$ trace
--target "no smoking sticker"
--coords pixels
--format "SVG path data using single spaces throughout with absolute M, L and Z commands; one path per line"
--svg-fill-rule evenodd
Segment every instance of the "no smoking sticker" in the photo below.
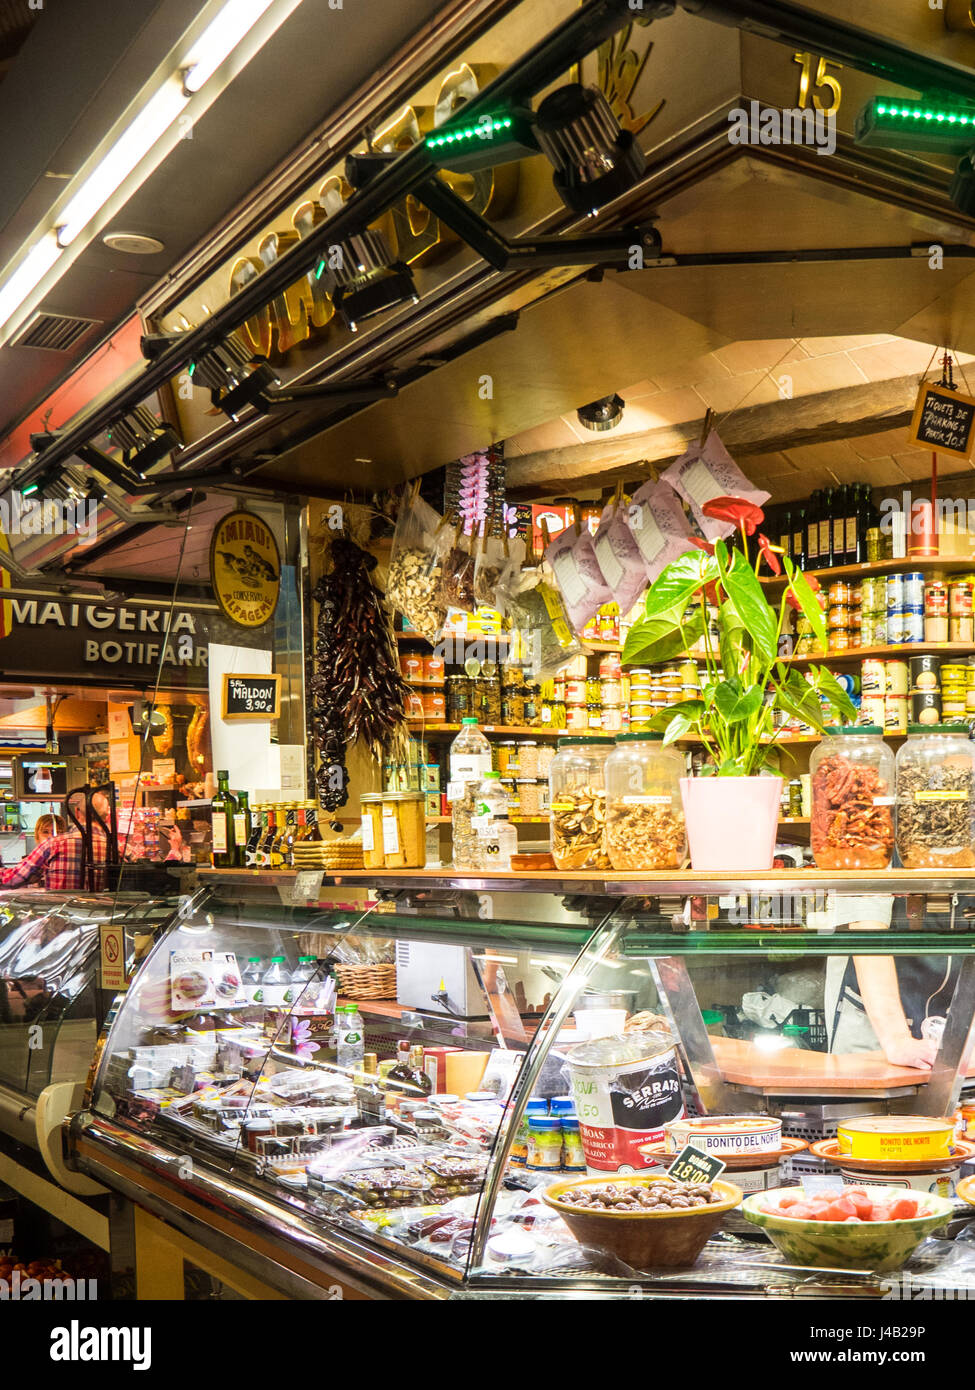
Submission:
M 111 923 L 104 923 L 100 929 L 100 947 L 101 988 L 109 990 L 123 990 L 126 986 L 125 958 L 124 947 L 124 935 L 122 927 Z

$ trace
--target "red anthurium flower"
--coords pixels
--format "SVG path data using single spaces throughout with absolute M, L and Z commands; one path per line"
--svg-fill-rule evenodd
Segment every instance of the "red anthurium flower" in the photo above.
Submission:
M 698 537 L 692 536 L 688 538 L 692 545 L 704 551 L 708 554 L 713 557 L 715 553 L 715 547 L 713 543 Z
M 780 547 L 774 547 L 763 533 L 759 533 L 757 539 L 761 555 L 768 565 L 773 575 L 781 575 L 782 567 L 778 557 L 782 552 Z
M 721 496 L 705 502 L 702 507 L 704 514 L 715 519 L 732 523 L 737 529 L 743 529 L 746 535 L 750 536 L 755 533 L 757 527 L 764 519 L 764 512 L 761 508 L 745 499 L 731 496 Z
M 787 602 L 794 611 L 800 612 L 800 605 L 790 588 L 786 595 Z M 821 586 L 817 578 L 812 575 L 806 575 L 805 578 L 810 587 L 815 593 L 819 594 Z M 820 608 L 824 607 L 823 599 L 820 594 Z

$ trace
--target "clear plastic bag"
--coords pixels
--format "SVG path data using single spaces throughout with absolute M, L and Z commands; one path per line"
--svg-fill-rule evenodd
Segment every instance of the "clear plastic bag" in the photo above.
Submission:
M 509 614 L 512 602 L 519 589 L 526 556 L 526 545 L 522 538 L 507 539 L 505 564 L 495 587 L 495 601 L 494 606 L 504 617 Z
M 648 586 L 649 580 L 646 562 L 627 521 L 627 512 L 618 496 L 608 503 L 601 514 L 599 527 L 593 538 L 593 549 L 605 582 L 611 590 L 621 614 L 627 613 Z
M 441 530 L 436 541 L 440 571 L 439 604 L 447 614 L 451 609 L 473 613 L 477 605 L 474 592 L 475 560 L 472 539 L 464 534 L 459 526 L 452 532 L 446 529 Z
M 500 580 L 508 565 L 507 541 L 503 538 L 493 537 L 482 537 L 475 544 L 475 566 L 473 588 L 475 602 L 479 605 L 499 610 L 498 593 Z
M 389 605 L 403 613 L 413 627 L 430 642 L 436 643 L 439 639 L 447 613 L 439 598 L 442 587 L 442 567 L 439 552 L 439 538 L 443 533 L 443 518 L 418 495 L 417 484 L 412 484 L 404 492 L 394 533 L 386 589 L 386 600 Z
M 576 633 L 581 633 L 586 624 L 597 612 L 601 606 L 613 601 L 613 594 L 603 577 L 588 528 L 568 526 L 546 546 L 545 559 L 554 574 L 571 626 Z
M 512 625 L 519 635 L 517 645 L 522 654 L 521 663 L 532 680 L 543 681 L 552 677 L 559 668 L 575 656 L 583 654 L 586 649 L 575 637 L 559 591 L 546 575 L 542 567 L 522 572 L 523 587 L 511 601 L 510 610 Z

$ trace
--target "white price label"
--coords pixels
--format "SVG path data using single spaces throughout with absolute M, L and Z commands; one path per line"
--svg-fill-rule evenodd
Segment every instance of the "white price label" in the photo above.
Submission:
M 384 853 L 388 855 L 396 855 L 399 851 L 398 823 L 394 815 L 387 815 L 382 816 L 383 844 Z

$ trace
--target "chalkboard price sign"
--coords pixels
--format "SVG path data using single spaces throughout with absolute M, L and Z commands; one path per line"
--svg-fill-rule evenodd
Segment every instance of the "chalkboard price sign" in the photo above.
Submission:
M 908 436 L 908 442 L 920 448 L 968 460 L 975 442 L 975 399 L 947 388 L 924 383 L 919 391 Z
M 224 721 L 243 720 L 271 720 L 280 717 L 280 675 L 224 674 L 222 713 Z
M 689 1143 L 677 1156 L 667 1172 L 671 1178 L 679 1182 L 691 1184 L 711 1183 L 723 1172 L 726 1166 L 722 1160 L 712 1155 L 708 1155 Z

